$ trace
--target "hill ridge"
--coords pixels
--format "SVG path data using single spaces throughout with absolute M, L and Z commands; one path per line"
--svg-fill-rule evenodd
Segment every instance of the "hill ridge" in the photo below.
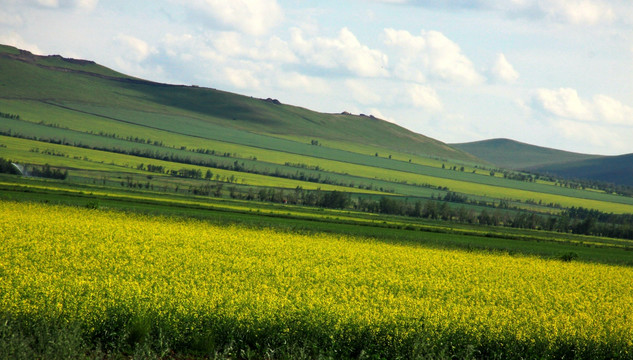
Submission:
M 316 112 L 299 106 L 283 104 L 276 99 L 261 99 L 196 85 L 177 85 L 161 83 L 127 76 L 88 60 L 69 59 L 58 55 L 42 56 L 7 46 L 0 46 L 0 58 L 7 62 L 20 62 L 23 66 L 15 64 L 7 67 L 22 79 L 21 84 L 11 79 L 4 80 L 15 90 L 8 94 L 13 98 L 35 100 L 44 99 L 67 105 L 76 104 L 101 104 L 116 103 L 119 108 L 135 108 L 140 101 L 145 108 L 161 109 L 174 114 L 194 114 L 201 127 L 208 123 L 276 136 L 300 137 L 303 142 L 312 137 L 322 141 L 345 141 L 375 147 L 382 153 L 389 151 L 399 152 L 428 157 L 436 157 L 469 162 L 482 162 L 472 155 L 453 148 L 442 142 L 374 117 Z M 51 88 L 39 91 L 36 86 L 29 85 L 37 83 Z M 41 71 L 37 72 L 27 70 L 24 66 L 37 66 Z M 73 75 L 68 77 L 57 76 L 51 72 L 60 72 Z M 88 75 L 98 81 L 89 81 L 79 77 Z M 0 98 L 8 98 L 1 93 L 9 91 L 6 87 L 0 94 Z M 50 94 L 54 94 L 55 99 L 50 99 Z
M 462 143 L 449 144 L 454 147 L 470 153 L 482 159 L 501 167 L 517 170 L 523 170 L 540 166 L 560 164 L 574 161 L 597 158 L 601 158 L 601 155 L 585 154 L 557 149 L 543 146 L 534 145 L 507 138 L 496 138 L 484 140 Z

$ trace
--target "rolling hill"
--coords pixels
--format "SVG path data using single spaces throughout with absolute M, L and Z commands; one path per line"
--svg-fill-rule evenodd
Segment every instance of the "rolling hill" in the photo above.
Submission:
M 479 162 L 474 156 L 453 148 L 441 142 L 410 131 L 372 116 L 318 113 L 304 108 L 283 104 L 275 99 L 259 99 L 203 87 L 161 84 L 131 77 L 121 74 L 90 61 L 64 58 L 58 55 L 40 56 L 8 46 L 0 46 L 0 99 L 23 101 L 30 101 L 43 112 L 55 107 L 119 119 L 117 114 L 103 112 L 104 108 L 116 107 L 121 112 L 127 110 L 160 116 L 164 115 L 182 119 L 203 131 L 220 127 L 304 141 L 316 140 L 354 143 L 367 147 L 428 157 L 438 157 L 463 161 Z
M 536 166 L 530 169 L 542 173 L 550 173 L 559 176 L 572 179 L 585 179 L 611 183 L 620 185 L 633 186 L 633 154 L 628 154 L 617 156 L 607 156 L 598 158 L 575 161 L 560 164 Z
M 633 186 L 633 154 L 613 156 L 590 155 L 559 150 L 527 144 L 508 139 L 492 139 L 483 141 L 455 144 L 450 144 L 455 148 L 462 150 L 491 163 L 503 168 L 549 174 L 568 179 L 577 179 L 592 180 L 620 185 Z
M 508 139 L 492 139 L 465 143 L 451 144 L 452 147 L 462 150 L 498 166 L 504 168 L 519 170 L 534 168 L 590 159 L 598 159 L 602 157 L 598 155 L 588 155 L 532 145 Z

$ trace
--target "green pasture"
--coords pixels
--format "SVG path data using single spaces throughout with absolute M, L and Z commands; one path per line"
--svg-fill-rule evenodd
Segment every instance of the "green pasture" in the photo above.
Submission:
M 6 113 L 19 114 L 24 121 L 53 125 L 86 133 L 93 132 L 97 129 L 107 133 L 113 133 L 124 138 L 128 136 L 137 137 L 141 132 L 144 138 L 160 140 L 165 146 L 176 147 L 185 146 L 190 149 L 207 148 L 238 155 L 247 158 L 255 157 L 263 161 L 281 164 L 287 162 L 305 164 L 311 166 L 326 166 L 328 159 L 316 158 L 309 155 L 301 155 L 284 151 L 270 150 L 260 147 L 190 136 L 182 135 L 166 130 L 160 130 L 143 125 L 138 125 L 77 111 L 38 101 L 0 99 L 0 109 Z M 379 152 L 381 158 L 391 155 L 394 161 L 408 162 L 410 158 L 414 164 L 440 168 L 444 165 L 448 167 L 456 166 L 461 167 L 463 164 L 391 151 L 366 145 L 327 140 L 322 146 L 347 152 L 372 155 L 372 151 Z M 309 144 L 312 139 L 308 138 L 280 136 L 297 143 Z M 488 171 L 466 165 L 465 172 L 474 172 L 488 175 Z M 136 114 L 149 119 L 160 117 L 161 114 L 149 113 Z M 176 121 L 172 117 L 168 117 L 167 121 Z M 17 120 L 12 126 L 20 126 Z
M 298 142 L 310 143 L 313 140 L 317 140 L 322 146 L 354 153 L 373 156 L 378 152 L 378 157 L 387 158 L 398 161 L 409 163 L 409 159 L 414 164 L 439 168 L 443 165 L 449 169 L 456 165 L 458 169 L 463 166 L 466 172 L 482 174 L 489 174 L 489 170 L 481 169 L 485 166 L 492 167 L 484 162 L 477 162 L 462 160 L 456 160 L 448 158 L 442 158 L 433 154 L 430 148 L 427 157 L 423 152 L 419 153 L 408 153 L 405 151 L 396 151 L 390 148 L 359 143 L 353 143 L 340 140 L 324 139 L 315 139 L 315 137 L 305 136 L 278 135 L 272 134 L 271 135 L 281 138 Z
M 168 170 L 190 169 L 199 170 L 204 174 L 210 168 L 199 166 L 182 164 L 127 155 L 41 142 L 4 136 L 0 136 L 0 143 L 7 147 L 0 147 L 0 156 L 15 161 L 42 165 L 46 163 L 52 166 L 74 168 L 84 168 L 81 164 L 96 164 L 85 169 L 103 170 L 103 165 L 109 165 L 127 168 L 132 172 L 138 173 L 137 167 L 141 164 L 146 164 L 150 163 L 157 166 L 162 166 Z M 349 192 L 350 188 L 341 186 L 288 179 L 213 168 L 212 172 L 224 178 L 234 177 L 237 184 L 294 189 L 300 187 L 309 190 L 320 189 L 326 191 L 342 191 Z M 359 189 L 353 189 L 353 193 L 380 194 L 383 192 Z M 46 150 L 68 155 L 69 157 L 41 154 Z M 39 149 L 40 153 L 31 152 L 31 149 Z M 143 174 L 151 175 L 150 171 Z

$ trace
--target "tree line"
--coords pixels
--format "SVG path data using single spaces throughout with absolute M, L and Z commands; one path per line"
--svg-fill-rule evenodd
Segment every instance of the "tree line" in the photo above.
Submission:
M 25 173 L 29 176 L 41 177 L 57 179 L 64 180 L 68 177 L 68 170 L 63 171 L 60 169 L 51 167 L 48 163 L 42 166 L 30 165 L 25 167 Z M 16 168 L 10 160 L 0 157 L 0 173 L 5 173 L 9 174 L 20 175 L 20 171 Z
M 0 173 L 4 173 L 11 174 L 19 175 L 20 173 L 15 167 L 10 160 L 0 157 Z

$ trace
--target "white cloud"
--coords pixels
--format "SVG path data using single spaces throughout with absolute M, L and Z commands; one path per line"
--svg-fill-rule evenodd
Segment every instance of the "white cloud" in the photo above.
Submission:
M 571 120 L 590 121 L 599 121 L 606 124 L 632 126 L 633 124 L 633 107 L 624 104 L 617 100 L 605 95 L 600 94 L 596 95 L 590 100 L 585 100 L 580 97 L 575 89 L 566 88 L 562 88 L 557 90 L 541 89 L 537 90 L 534 100 L 537 107 L 553 115 Z
M 385 44 L 396 47 L 404 54 L 409 57 L 414 57 L 425 51 L 427 47 L 427 40 L 422 36 L 415 36 L 405 30 L 396 30 L 392 28 L 388 28 L 384 30 L 385 38 Z
M 367 83 L 360 80 L 353 79 L 349 79 L 345 81 L 345 86 L 350 90 L 352 95 L 355 100 L 361 104 L 365 105 L 372 104 L 378 104 L 383 99 L 380 95 L 371 89 L 371 85 Z
M 236 32 L 219 32 L 210 37 L 210 41 L 218 52 L 226 56 L 233 57 L 248 58 L 254 60 L 269 61 L 281 63 L 294 63 L 298 61 L 298 58 L 290 48 L 287 42 L 276 36 L 271 37 L 265 41 L 249 37 L 245 37 L 241 34 Z
M 76 9 L 90 11 L 94 10 L 97 5 L 99 0 L 27 0 L 27 4 L 32 5 L 38 6 L 46 8 L 57 9 Z
M 4 10 L 0 9 L 0 25 L 17 26 L 22 25 L 24 21 L 22 17 L 22 16 L 19 15 L 14 13 L 5 12 Z
M 369 113 L 379 119 L 387 121 L 392 123 L 397 124 L 395 118 L 388 116 L 384 115 L 379 109 L 375 108 L 370 108 L 369 111 Z
M 611 124 L 633 126 L 633 107 L 628 106 L 623 104 L 619 101 L 605 95 L 600 95 L 600 94 L 593 97 L 593 105 L 596 115 L 603 120 Z
M 543 89 L 538 89 L 534 99 L 537 105 L 543 110 L 557 116 L 570 119 L 583 120 L 592 120 L 593 116 L 587 103 L 580 99 L 576 90 L 568 88 L 561 88 L 557 90 Z
M 421 36 L 415 36 L 404 30 L 384 29 L 385 44 L 397 50 L 400 55 L 393 74 L 403 79 L 410 81 L 422 82 L 425 78 L 424 74 L 419 69 L 423 69 L 429 77 L 463 85 L 472 85 L 482 82 L 483 78 L 474 68 L 473 64 L 462 52 L 459 46 L 438 31 L 421 31 Z
M 76 0 L 78 1 L 74 1 L 76 7 L 77 7 L 81 9 L 90 11 L 94 9 L 97 5 L 99 0 Z
M 114 62 L 118 68 L 118 70 L 130 75 L 150 79 L 157 80 L 164 76 L 164 69 L 159 65 L 153 63 L 151 57 L 159 53 L 157 49 L 146 42 L 133 36 L 123 34 L 119 34 L 113 39 L 117 50 L 120 55 L 113 57 Z
M 555 22 L 582 25 L 592 25 L 600 23 L 608 23 L 614 21 L 618 16 L 611 3 L 605 0 L 481 0 L 467 1 L 463 0 L 372 0 L 370 1 L 397 4 L 406 4 L 425 7 L 453 9 L 458 8 L 472 10 L 498 11 L 510 17 L 542 18 Z
M 191 34 L 185 33 L 186 34 L 176 35 L 168 33 L 163 37 L 161 45 L 165 53 L 169 56 L 185 61 L 191 61 L 201 53 L 205 53 L 206 46 L 198 41 L 198 39 Z
M 239 68 L 225 67 L 224 72 L 226 78 L 232 85 L 239 88 L 248 89 L 254 89 L 259 88 L 260 82 L 257 78 L 252 70 L 243 68 Z
M 341 29 L 338 36 L 334 38 L 318 37 L 310 39 L 305 39 L 301 30 L 294 27 L 291 31 L 291 47 L 309 64 L 328 69 L 337 69 L 342 68 L 347 70 L 353 74 L 364 77 L 379 77 L 388 75 L 386 68 L 388 64 L 388 57 L 378 50 L 372 49 L 360 43 L 356 37 L 349 29 L 345 28 Z
M 545 1 L 541 0 L 536 2 L 532 5 L 544 16 L 549 19 L 560 22 L 565 22 L 573 24 L 584 24 L 591 25 L 603 22 L 612 22 L 615 18 L 614 11 L 608 3 L 602 1 L 584 0 L 549 0 Z
M 492 75 L 498 80 L 508 83 L 513 83 L 519 78 L 519 74 L 514 68 L 507 60 L 504 54 L 499 53 L 496 58 L 495 62 L 491 70 Z
M 416 107 L 423 108 L 430 111 L 440 111 L 443 106 L 435 90 L 430 87 L 417 84 L 412 84 L 407 87 L 407 94 L 411 104 Z
M 43 54 L 43 53 L 38 46 L 32 43 L 26 41 L 17 33 L 12 31 L 6 34 L 0 34 L 0 43 L 11 46 L 21 49 L 29 51 L 35 54 Z
M 562 135 L 565 139 L 570 140 L 572 144 L 583 144 L 583 148 L 590 144 L 593 149 L 603 149 L 608 152 L 621 154 L 626 152 L 630 152 L 630 140 L 633 135 L 633 131 L 629 129 L 623 131 L 606 127 L 596 123 L 581 123 L 574 121 L 565 119 L 561 119 L 556 121 L 552 124 L 554 128 L 553 132 Z
M 59 7 L 59 1 L 57 0 L 37 0 L 33 1 L 35 4 L 46 7 L 55 8 Z
M 267 33 L 281 22 L 283 18 L 283 11 L 276 0 L 233 0 L 229 1 L 223 0 L 173 0 L 178 3 L 191 9 L 196 16 L 203 16 L 213 21 L 217 24 L 225 28 L 239 31 L 247 34 L 259 36 Z
M 330 87 L 327 82 L 322 79 L 305 75 L 295 72 L 288 73 L 279 73 L 275 75 L 275 79 L 278 85 L 284 88 L 296 90 L 306 93 L 317 94 L 326 94 L 330 91 Z
M 149 55 L 157 53 L 157 50 L 146 42 L 130 35 L 121 34 L 116 37 L 116 41 L 125 49 L 124 56 L 127 59 L 132 61 L 139 62 L 144 61 Z
M 436 31 L 431 31 L 427 32 L 422 32 L 422 36 L 426 36 L 428 47 L 428 61 L 431 72 L 444 79 L 471 84 L 480 82 L 482 78 L 474 69 L 472 62 L 466 56 L 462 54 L 459 46 L 441 33 Z
M 288 43 L 277 36 L 273 36 L 264 43 L 256 58 L 269 60 L 277 62 L 286 63 L 294 63 L 298 61 L 297 57 L 291 49 Z

